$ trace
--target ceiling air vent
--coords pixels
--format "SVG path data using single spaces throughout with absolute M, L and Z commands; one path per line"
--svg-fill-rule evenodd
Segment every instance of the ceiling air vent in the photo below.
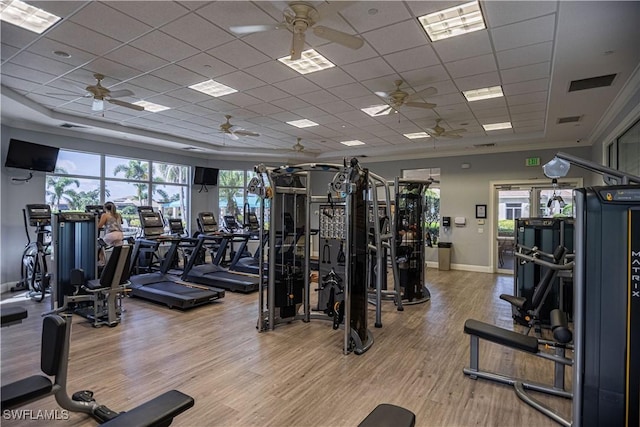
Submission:
M 580 121 L 582 116 L 569 116 L 565 117 L 562 117 L 557 119 L 557 124 L 571 123 L 578 122 Z
M 477 144 L 473 145 L 473 147 L 478 148 L 483 148 L 494 147 L 495 145 L 495 143 L 486 143 L 484 144 Z
M 608 75 L 601 76 L 578 80 L 575 80 L 570 83 L 569 92 L 596 88 L 610 86 L 615 78 L 617 74 L 612 74 Z

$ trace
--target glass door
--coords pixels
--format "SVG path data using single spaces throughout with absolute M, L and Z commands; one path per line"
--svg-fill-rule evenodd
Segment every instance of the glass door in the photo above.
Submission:
M 515 228 L 515 220 L 519 218 L 529 218 L 531 209 L 531 188 L 522 188 L 515 186 L 504 186 L 496 188 L 497 194 L 497 218 L 497 231 L 495 245 L 495 250 L 497 251 L 496 264 L 496 270 L 499 272 L 512 273 L 514 268 Z

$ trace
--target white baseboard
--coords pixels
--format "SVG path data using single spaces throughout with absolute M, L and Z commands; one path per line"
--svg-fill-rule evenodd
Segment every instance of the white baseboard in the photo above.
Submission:
M 489 273 L 493 273 L 492 268 L 487 266 L 472 265 L 460 264 L 451 264 L 450 267 L 451 270 L 455 270 L 475 272 Z M 433 268 L 438 269 L 439 265 L 437 261 L 429 261 L 426 263 L 428 268 Z

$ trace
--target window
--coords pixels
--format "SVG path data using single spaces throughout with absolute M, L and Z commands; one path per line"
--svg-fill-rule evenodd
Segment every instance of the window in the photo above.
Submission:
M 188 203 L 187 196 L 189 187 L 190 167 L 166 163 L 109 156 L 65 150 L 60 150 L 55 172 L 46 176 L 46 202 L 50 204 L 53 211 L 70 210 L 84 211 L 87 205 L 102 204 L 107 201 L 113 201 L 122 215 L 127 227 L 136 228 L 140 226 L 136 207 L 151 205 L 167 218 L 182 218 L 186 224 L 189 220 Z
M 631 127 L 615 140 L 607 146 L 607 166 L 632 175 L 640 176 L 640 120 L 634 123 Z
M 244 224 L 244 214 L 245 206 L 260 218 L 259 207 L 259 201 L 258 197 L 247 193 L 246 188 L 250 179 L 254 176 L 254 171 L 232 170 L 220 170 L 218 175 L 219 199 L 219 222 L 221 223 L 225 215 L 230 215 L 234 216 L 239 224 Z
M 511 220 L 515 219 L 523 217 L 522 216 L 522 204 L 520 203 L 506 203 L 505 209 L 506 215 L 506 219 Z

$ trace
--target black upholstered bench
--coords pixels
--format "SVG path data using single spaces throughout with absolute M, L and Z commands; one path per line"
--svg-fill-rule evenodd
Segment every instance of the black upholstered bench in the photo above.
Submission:
M 468 319 L 465 323 L 464 328 L 464 332 L 470 335 L 478 337 L 485 340 L 534 354 L 538 352 L 538 341 L 535 337 L 525 335 L 472 319 Z
M 9 306 L 0 308 L 1 326 L 3 327 L 8 326 L 22 322 L 22 320 L 28 317 L 28 312 L 24 307 L 18 306 Z
M 117 427 L 115 426 L 128 427 L 165 426 L 170 425 L 174 417 L 194 406 L 194 399 L 191 397 L 177 390 L 171 390 L 153 399 L 119 415 L 105 423 L 101 424 L 101 426 Z
M 52 382 L 50 378 L 44 375 L 34 375 L 9 384 L 3 385 L 0 390 L 2 410 L 18 407 L 51 394 L 57 390 L 53 386 L 59 387 Z M 41 370 L 47 375 L 57 377 L 61 366 L 60 359 L 65 343 L 65 333 L 66 325 L 64 319 L 56 315 L 44 317 L 41 345 Z
M 380 404 L 360 423 L 358 427 L 415 427 L 415 414 L 407 409 L 391 404 Z

